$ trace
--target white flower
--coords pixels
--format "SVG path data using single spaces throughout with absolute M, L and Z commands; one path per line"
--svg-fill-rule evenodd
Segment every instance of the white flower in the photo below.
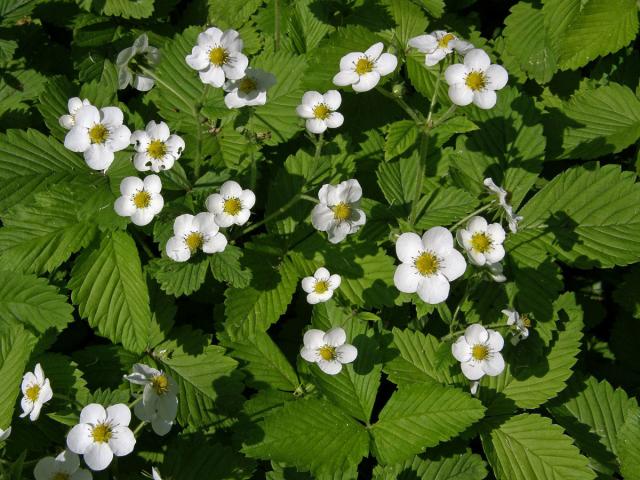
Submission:
M 145 130 L 137 130 L 130 136 L 130 141 L 134 146 L 137 153 L 134 157 L 134 165 L 137 170 L 158 172 L 171 169 L 177 159 L 179 159 L 185 147 L 185 142 L 179 135 L 171 134 L 167 124 L 163 122 L 150 121 L 146 126 Z
M 23 377 L 21 389 L 24 396 L 21 401 L 21 405 L 23 412 L 19 417 L 23 418 L 29 415 L 30 420 L 34 421 L 38 419 L 43 404 L 51 400 L 53 393 L 51 388 L 49 379 L 45 377 L 43 370 L 39 363 L 35 365 L 34 372 L 27 372 Z
M 330 243 L 337 243 L 345 239 L 348 234 L 356 233 L 366 222 L 365 212 L 359 208 L 359 202 L 362 195 L 362 190 L 358 180 L 352 179 L 335 185 L 324 184 L 319 191 L 318 196 L 320 203 L 314 207 L 311 213 L 312 224 L 318 231 L 327 231 Z
M 505 362 L 500 352 L 503 348 L 504 342 L 503 338 L 497 331 L 485 329 L 481 324 L 473 324 L 466 328 L 465 332 L 452 346 L 452 354 L 457 360 L 461 362 L 461 368 L 464 375 L 470 380 L 478 380 L 485 375 L 496 376 L 500 374 L 505 368 Z
M 495 91 L 503 88 L 508 80 L 507 71 L 500 65 L 491 64 L 489 56 L 482 49 L 473 49 L 465 55 L 463 64 L 456 64 L 449 66 L 445 72 L 445 78 L 449 86 L 449 96 L 454 105 L 465 106 L 473 103 L 480 108 L 489 109 L 496 105 L 497 97 Z
M 91 472 L 87 470 L 79 468 L 80 464 L 79 456 L 72 452 L 65 450 L 56 457 L 45 457 L 38 461 L 34 469 L 34 474 L 35 480 L 91 480 L 92 476 Z
M 408 45 L 417 49 L 422 53 L 426 53 L 425 60 L 426 66 L 434 66 L 455 50 L 459 53 L 463 55 L 474 48 L 471 43 L 461 40 L 453 34 L 442 30 L 438 30 L 428 34 L 424 34 L 409 39 Z
M 228 227 L 232 225 L 242 225 L 248 221 L 250 214 L 250 209 L 254 206 L 256 199 L 255 195 L 250 189 L 243 189 L 236 181 L 227 181 L 220 187 L 220 192 L 209 196 L 206 200 L 206 207 L 208 211 L 215 215 L 215 221 L 218 226 L 223 227 Z
M 160 193 L 162 186 L 160 178 L 156 175 L 149 175 L 142 180 L 136 177 L 127 177 L 122 180 L 120 184 L 120 191 L 122 196 L 117 199 L 114 204 L 114 209 L 117 214 L 124 217 L 131 217 L 131 220 L 135 225 L 142 226 L 149 224 L 158 213 L 163 209 L 164 203 L 163 197 Z
M 503 265 L 499 262 L 491 264 L 486 264 L 487 270 L 488 268 L 488 273 L 493 280 L 498 283 L 502 283 L 506 281 L 506 277 L 503 272 Z
M 77 97 L 73 97 L 68 100 L 68 110 L 69 114 L 66 114 L 59 117 L 59 122 L 61 126 L 68 130 L 74 127 L 75 123 L 75 116 L 78 111 L 84 106 L 92 105 L 88 99 L 81 100 L 81 99 Z
M 507 219 L 510 231 L 516 234 L 517 230 L 518 224 L 524 217 L 514 214 L 513 208 L 507 201 L 508 192 L 499 186 L 496 185 L 491 178 L 485 178 L 483 183 L 491 192 L 496 194 L 500 205 L 505 212 Z
M 239 108 L 246 106 L 255 106 L 264 105 L 267 100 L 267 90 L 277 83 L 275 76 L 262 70 L 251 68 L 247 68 L 243 78 L 235 80 L 227 80 L 222 88 L 227 92 L 224 98 L 225 105 L 230 109 Z
M 10 426 L 5 430 L 4 430 L 0 428 L 0 442 L 4 441 L 10 436 L 11 432 L 11 426 Z
M 150 90 L 155 85 L 155 80 L 148 75 L 141 72 L 136 66 L 140 65 L 146 68 L 152 68 L 160 61 L 160 53 L 158 49 L 149 45 L 146 32 L 137 38 L 131 47 L 126 48 L 119 53 L 116 59 L 116 65 L 118 72 L 118 89 L 124 89 L 130 84 L 137 90 L 145 92 Z
M 338 128 L 344 123 L 344 116 L 337 111 L 341 103 L 341 96 L 339 92 L 335 90 L 329 90 L 323 95 L 316 91 L 308 91 L 303 95 L 301 104 L 296 109 L 299 116 L 306 119 L 306 127 L 309 132 L 316 134 L 322 133 L 328 128 Z
M 162 480 L 162 479 L 158 470 L 154 467 L 152 467 L 152 479 L 155 480 Z
M 512 344 L 515 345 L 521 340 L 528 338 L 529 334 L 529 328 L 531 325 L 531 321 L 527 315 L 520 315 L 517 311 L 513 310 L 506 309 L 501 312 L 507 316 L 507 324 L 515 327 L 516 332 L 511 339 Z
M 397 65 L 397 58 L 393 55 L 389 53 L 382 53 L 384 47 L 382 42 L 378 42 L 372 46 L 365 52 L 351 52 L 340 59 L 340 72 L 333 77 L 333 82 L 335 85 L 342 86 L 352 85 L 354 91 L 359 92 L 364 92 L 373 89 L 378 83 L 381 77 L 389 74 L 394 71 Z
M 466 251 L 472 264 L 479 266 L 496 263 L 502 260 L 506 254 L 502 244 L 505 238 L 505 231 L 499 223 L 493 223 L 489 225 L 483 217 L 477 216 L 473 216 L 467 223 L 466 229 L 460 229 L 457 233 L 457 238 L 458 242 Z
M 331 275 L 329 271 L 324 267 L 320 267 L 316 271 L 313 276 L 305 277 L 301 282 L 303 290 L 308 293 L 307 298 L 307 302 L 310 304 L 315 304 L 329 300 L 333 295 L 334 290 L 340 286 L 341 282 L 341 277 L 336 274 Z
M 176 382 L 170 376 L 163 372 L 143 364 L 134 364 L 133 369 L 134 373 L 124 376 L 129 382 L 140 385 L 144 385 L 142 400 L 134 406 L 134 413 L 142 421 L 150 422 L 153 430 L 157 434 L 163 436 L 169 432 L 176 417 L 177 413 L 178 401 L 177 397 L 178 389 Z
M 397 267 L 394 277 L 394 283 L 400 292 L 411 293 L 417 293 L 424 302 L 431 304 L 437 304 L 446 300 L 449 294 L 450 287 L 449 283 L 463 275 L 466 269 L 466 262 L 461 253 L 454 249 L 453 238 L 450 232 L 445 228 L 437 226 L 426 231 L 421 238 L 415 233 L 402 233 L 396 243 L 396 255 L 402 263 Z
M 310 329 L 304 335 L 303 340 L 304 346 L 300 352 L 302 358 L 309 362 L 316 363 L 323 372 L 332 375 L 338 374 L 342 369 L 342 365 L 353 362 L 357 356 L 357 349 L 352 345 L 346 343 L 346 334 L 343 328 L 335 327 L 326 332 L 316 329 Z
M 215 218 L 213 214 L 205 212 L 201 212 L 195 216 L 188 214 L 184 214 L 177 217 L 174 222 L 174 236 L 169 239 L 166 245 L 166 252 L 169 257 L 175 261 L 180 262 L 186 261 L 199 250 L 209 254 L 223 251 L 227 244 L 227 238 L 221 233 L 219 233 L 219 227 L 215 222 Z
M 197 45 L 193 47 L 191 54 L 186 56 L 186 62 L 192 68 L 199 71 L 199 75 L 202 82 L 218 87 L 222 87 L 226 79 L 237 80 L 243 77 L 248 65 L 248 58 L 242 53 L 243 43 L 237 31 L 230 29 L 223 32 L 215 26 L 198 35 Z
M 106 107 L 99 110 L 90 104 L 79 109 L 75 115 L 75 124 L 65 137 L 64 145 L 67 149 L 84 154 L 84 158 L 88 166 L 95 170 L 106 170 L 114 160 L 114 153 L 128 147 L 131 134 L 129 128 L 123 125 L 123 113 L 118 107 Z
M 105 410 L 100 404 L 89 404 L 83 408 L 80 414 L 80 422 L 70 430 L 67 436 L 67 447 L 73 452 L 84 456 L 84 460 L 88 467 L 95 471 L 104 470 L 111 462 L 114 456 L 125 456 L 133 451 L 136 441 L 132 431 L 128 428 L 131 418 L 131 412 L 127 406 L 123 404 L 112 405 Z

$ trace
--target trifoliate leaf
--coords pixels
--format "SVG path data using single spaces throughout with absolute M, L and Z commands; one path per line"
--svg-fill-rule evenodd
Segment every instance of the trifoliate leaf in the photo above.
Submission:
M 461 432 L 483 417 L 485 409 L 479 401 L 468 394 L 454 387 L 446 387 L 431 382 L 400 386 L 379 414 L 379 419 L 370 429 L 374 444 L 374 454 L 382 464 L 391 464 L 403 461 L 427 448 L 446 440 Z
M 482 434 L 482 443 L 489 461 L 498 480 L 537 480 L 541 478 L 553 480 L 589 480 L 595 478 L 595 473 L 588 467 L 588 461 L 572 443 L 571 438 L 566 435 L 561 427 L 552 424 L 551 420 L 536 414 L 521 414 L 510 418 L 488 433 Z
M 35 344 L 35 337 L 26 330 L 21 325 L 3 325 L 0 329 L 0 381 L 4 387 L 0 391 L 0 424 L 4 431 L 11 423 L 12 415 L 16 399 L 20 389 L 21 380 L 27 366 L 27 362 L 29 358 L 29 353 Z
M 287 403 L 267 416 L 261 426 L 264 432 L 263 437 L 258 443 L 244 445 L 242 450 L 248 457 L 283 462 L 300 470 L 309 470 L 315 475 L 327 474 L 344 470 L 359 463 L 362 458 L 369 453 L 369 440 L 364 426 L 352 419 L 331 403 L 323 400 L 310 398 Z
M 72 300 L 78 307 L 80 315 L 88 319 L 90 325 L 98 330 L 100 334 L 115 342 L 120 342 L 128 349 L 134 352 L 141 352 L 148 348 L 152 323 L 147 285 L 144 280 L 137 248 L 133 240 L 126 233 L 114 232 L 104 236 L 100 244 L 84 252 L 76 261 L 69 284 L 72 291 Z
M 420 455 L 398 464 L 386 466 L 375 466 L 374 471 L 374 480 L 413 480 L 418 478 L 428 480 L 482 480 L 488 475 L 486 464 L 480 455 L 471 453 L 470 449 L 463 452 L 449 452 L 432 459 L 429 453 Z

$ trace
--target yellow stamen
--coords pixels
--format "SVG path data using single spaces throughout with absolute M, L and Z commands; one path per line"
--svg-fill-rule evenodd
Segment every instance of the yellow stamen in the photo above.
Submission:
M 199 232 L 191 232 L 185 239 L 185 243 L 188 247 L 192 253 L 196 251 L 201 248 L 204 242 L 203 235 Z
M 438 42 L 438 47 L 441 48 L 447 48 L 450 41 L 456 38 L 453 34 L 449 33 L 448 33 L 442 37 Z
M 328 361 L 335 360 L 337 357 L 336 348 L 332 346 L 328 345 L 323 345 L 325 346 L 320 347 L 318 351 L 319 354 L 323 360 Z
M 468 87 L 472 90 L 475 91 L 481 90 L 485 88 L 487 82 L 485 76 L 483 72 L 475 71 L 471 71 L 467 76 L 465 82 Z
M 102 144 L 108 139 L 109 133 L 108 129 L 104 125 L 100 124 L 95 124 L 88 132 L 92 144 Z
M 168 378 L 163 374 L 154 376 L 151 380 L 153 388 L 158 395 L 162 395 L 168 392 L 169 388 L 169 383 Z
M 372 72 L 374 64 L 368 57 L 361 57 L 356 63 L 355 72 L 359 75 L 363 75 Z
M 351 218 L 352 209 L 350 205 L 346 203 L 342 202 L 332 207 L 334 214 L 334 218 L 337 220 L 344 221 Z
M 228 52 L 222 47 L 216 47 L 211 49 L 209 53 L 209 57 L 210 63 L 217 66 L 221 66 L 228 62 L 229 56 Z
M 329 284 L 327 280 L 316 281 L 314 288 L 314 292 L 320 294 L 327 292 L 329 288 Z
M 472 357 L 476 360 L 480 361 L 484 360 L 489 357 L 489 350 L 487 346 L 481 344 L 477 344 L 472 347 Z
M 521 317 L 520 318 L 523 325 L 523 326 L 528 328 L 531 327 L 532 323 L 530 318 L 525 314 L 526 315 L 521 315 Z
M 492 249 L 492 241 L 490 237 L 485 233 L 478 232 L 473 234 L 471 240 L 472 249 L 480 253 L 486 253 Z
M 101 443 L 105 443 L 109 441 L 112 436 L 111 428 L 108 424 L 102 423 L 93 427 L 92 432 L 92 436 L 95 442 Z
M 133 198 L 133 202 L 136 208 L 140 209 L 149 207 L 151 200 L 151 195 L 146 191 L 142 190 L 135 194 Z
M 159 140 L 154 140 L 150 142 L 147 151 L 148 155 L 154 159 L 158 160 L 162 159 L 165 155 L 167 151 L 167 147 L 166 147 L 165 143 Z
M 434 274 L 438 271 L 440 266 L 440 262 L 437 256 L 430 252 L 424 252 L 414 260 L 414 266 L 422 276 L 429 276 Z
M 38 399 L 41 388 L 39 385 L 35 384 L 27 388 L 25 395 L 31 402 L 35 402 Z
M 323 103 L 316 105 L 313 109 L 313 114 L 315 118 L 322 120 L 324 120 L 329 117 L 331 111 L 327 105 Z
M 242 79 L 241 79 L 239 83 L 238 88 L 242 93 L 248 94 L 257 89 L 257 85 L 254 79 L 251 78 L 247 76 Z
M 235 197 L 231 197 L 224 201 L 223 211 L 229 215 L 234 216 L 239 214 L 242 209 L 242 204 L 239 198 Z

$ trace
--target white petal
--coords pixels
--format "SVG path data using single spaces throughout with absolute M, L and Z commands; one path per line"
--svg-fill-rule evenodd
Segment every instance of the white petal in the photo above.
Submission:
M 343 344 L 336 349 L 336 353 L 338 354 L 338 358 L 340 362 L 344 364 L 353 362 L 357 357 L 357 348 L 352 345 L 348 344 Z
M 344 86 L 351 85 L 359 81 L 360 76 L 356 72 L 352 70 L 342 70 L 333 77 L 333 83 L 338 86 Z
M 40 385 L 42 385 L 45 379 L 45 377 L 44 372 L 39 362 L 35 366 L 34 370 L 34 374 L 36 379 L 36 382 Z
M 353 90 L 357 92 L 364 92 L 368 91 L 372 89 L 379 83 L 380 77 L 380 73 L 373 71 L 360 76 L 357 82 L 352 84 Z
M 136 177 L 130 176 L 123 179 L 120 184 L 120 191 L 122 195 L 127 197 L 131 196 L 144 189 L 144 181 Z
M 464 336 L 460 336 L 452 346 L 452 353 L 454 357 L 457 360 L 461 362 L 466 362 L 470 360 L 472 352 L 471 347 L 466 341 Z
M 123 116 L 123 112 L 117 107 L 105 107 L 100 110 L 102 122 L 105 126 L 114 128 L 122 125 L 124 120 Z
M 143 226 L 147 225 L 152 222 L 155 216 L 155 212 L 150 208 L 144 208 L 142 209 L 136 209 L 130 216 L 132 223 L 138 226 Z
M 333 111 L 337 110 L 341 104 L 341 97 L 340 93 L 336 90 L 328 90 L 323 96 L 323 102 Z
M 165 420 L 172 421 L 176 418 L 178 405 L 178 400 L 175 394 L 174 395 L 167 393 L 159 397 L 156 407 L 160 417 Z
M 139 91 L 144 92 L 151 90 L 155 84 L 155 80 L 150 77 L 138 74 L 134 78 L 132 85 L 135 89 Z
M 469 73 L 469 69 L 465 65 L 461 64 L 455 64 L 448 67 L 445 71 L 445 79 L 448 84 L 451 85 L 463 84 L 468 73 Z
M 35 480 L 52 480 L 58 472 L 58 462 L 52 457 L 46 457 L 39 460 L 36 465 L 33 472 Z
M 122 150 L 126 148 L 130 145 L 130 141 L 131 133 L 128 127 L 123 125 L 121 125 L 112 129 L 109 135 L 109 139 L 107 140 L 106 145 L 109 149 L 115 152 Z
M 75 120 L 76 126 L 89 128 L 95 124 L 100 122 L 100 112 L 96 107 L 91 105 L 87 105 L 79 109 L 75 116 Z
M 439 63 L 443 59 L 447 56 L 448 52 L 444 49 L 437 49 L 432 53 L 426 54 L 425 59 L 425 66 L 433 66 Z
M 466 54 L 464 58 L 464 65 L 468 67 L 470 70 L 479 71 L 483 72 L 489 68 L 490 64 L 490 59 L 488 55 L 481 49 L 473 49 Z
M 497 96 L 494 90 L 483 90 L 481 91 L 477 91 L 473 93 L 473 103 L 477 106 L 482 109 L 490 109 L 494 107 L 497 101 Z
M 377 42 L 364 52 L 365 56 L 373 60 L 375 60 L 379 58 L 384 48 L 384 46 L 382 42 Z
M 313 305 L 327 301 L 333 296 L 333 291 L 328 289 L 325 293 L 320 293 L 312 292 L 307 295 L 306 299 L 308 304 Z
M 469 251 L 472 247 L 471 242 L 472 234 L 468 230 L 464 229 L 459 229 L 456 234 L 456 239 L 459 245 Z
M 185 148 L 185 141 L 179 136 L 174 134 L 169 136 L 165 143 L 167 148 L 169 152 L 176 157 L 176 158 L 180 156 Z
M 170 135 L 170 131 L 168 126 L 164 121 L 156 122 L 152 120 L 147 123 L 145 130 L 149 137 L 154 140 L 159 140 L 164 142 L 168 139 Z
M 320 369 L 325 373 L 331 375 L 335 375 L 339 373 L 342 369 L 342 364 L 338 361 L 335 360 L 331 361 L 320 360 L 317 363 Z
M 98 471 L 106 469 L 113 459 L 113 453 L 108 443 L 99 443 L 91 443 L 84 453 L 84 461 L 91 470 Z
M 74 426 L 68 434 L 66 439 L 67 447 L 73 452 L 79 454 L 83 454 L 86 450 L 93 442 L 92 433 L 92 427 L 88 424 L 81 423 Z
M 172 427 L 173 422 L 162 418 L 157 415 L 151 422 L 152 429 L 157 435 L 162 436 L 168 434 Z M 159 476 L 155 476 L 152 478 L 159 478 Z
M 113 429 L 113 436 L 108 442 L 111 449 L 116 456 L 123 456 L 132 452 L 134 448 L 136 441 L 132 431 L 127 427 L 121 426 Z
M 222 212 L 223 213 L 216 214 L 215 217 L 216 224 L 220 227 L 224 227 L 225 228 L 229 227 L 234 224 L 235 221 L 235 217 Z
M 375 63 L 375 69 L 381 76 L 385 76 L 391 73 L 396 69 L 397 65 L 397 58 L 395 55 L 388 53 L 383 53 Z
M 311 118 L 306 120 L 305 125 L 306 129 L 311 133 L 316 134 L 320 134 L 327 130 L 327 124 L 324 120 L 316 118 Z
M 431 304 L 437 304 L 446 300 L 449 294 L 450 287 L 449 282 L 445 276 L 440 274 L 424 277 L 419 281 L 417 292 L 420 298 L 425 302 Z
M 421 238 L 416 233 L 410 232 L 408 233 L 404 233 L 398 237 L 395 247 L 396 249 L 396 254 L 399 260 L 404 263 L 411 264 L 413 263 L 415 258 L 418 257 L 425 248 Z
M 151 193 L 160 193 L 162 189 L 162 183 L 160 177 L 152 174 L 145 177 L 144 182 L 144 190 Z
M 79 424 L 95 424 L 100 423 L 105 421 L 107 417 L 107 414 L 105 410 L 100 404 L 93 403 L 84 407 L 81 412 L 80 417 Z
M 320 267 L 315 271 L 314 276 L 316 280 L 328 280 L 330 276 L 330 272 L 324 267 Z
M 406 263 L 401 263 L 396 269 L 394 276 L 394 284 L 399 291 L 406 293 L 415 293 L 422 277 L 413 266 Z
M 317 204 L 313 209 L 311 213 L 312 224 L 317 230 L 322 231 L 326 231 L 330 228 L 333 223 L 334 215 L 332 210 L 325 205 L 321 204 Z
M 92 480 L 92 475 L 89 470 L 82 469 L 78 469 L 72 474 L 71 475 L 70 480 Z
M 495 376 L 499 375 L 503 371 L 505 367 L 505 363 L 503 358 L 500 353 L 496 353 L 482 363 L 482 368 L 485 373 L 490 376 Z
M 244 54 L 240 53 L 230 53 L 229 63 L 222 66 L 224 72 L 227 79 L 228 78 L 234 80 L 242 79 L 245 75 L 248 65 L 248 58 Z
M 351 233 L 351 225 L 347 222 L 341 222 L 336 224 L 335 223 L 331 225 L 328 231 L 328 238 L 329 242 L 335 244 L 340 242 L 345 239 L 348 234 Z
M 491 250 L 485 253 L 486 261 L 491 264 L 499 262 L 503 259 L 505 255 L 505 249 L 501 244 L 497 244 L 492 246 Z
M 21 407 L 23 411 L 19 418 L 23 418 L 30 414 L 33 409 L 34 404 L 25 396 L 21 399 Z
M 192 53 L 186 56 L 185 59 L 186 63 L 194 70 L 203 70 L 209 66 L 210 62 L 205 50 L 198 46 L 192 48 Z
M 339 71 L 354 71 L 355 65 L 359 59 L 365 56 L 363 52 L 351 52 L 341 58 L 339 65 Z
M 40 390 L 39 400 L 41 403 L 45 403 L 49 401 L 53 397 L 53 393 L 50 384 L 50 380 L 46 379 Z
M 312 108 L 316 105 L 324 102 L 324 98 L 319 92 L 315 91 L 308 91 L 304 93 L 301 101 L 302 105 L 308 106 L 308 107 Z
M 195 224 L 195 216 L 188 214 L 184 214 L 179 216 L 174 220 L 174 224 L 173 228 L 175 236 L 185 236 L 195 229 L 197 229 L 197 224 Z
M 462 106 L 466 106 L 472 103 L 474 99 L 474 92 L 468 87 L 464 84 L 456 84 L 450 86 L 448 90 L 448 95 L 450 99 L 455 105 Z
M 221 233 L 216 233 L 215 235 L 209 236 L 203 244 L 202 248 L 203 252 L 208 253 L 215 253 L 224 251 L 226 247 L 228 242 L 226 237 Z
M 97 144 L 92 144 L 84 153 L 84 158 L 87 164 L 91 169 L 100 171 L 108 169 L 114 159 L 114 155 L 112 151 L 108 149 L 103 145 Z
M 245 209 L 243 208 L 235 217 L 234 223 L 237 225 L 242 225 L 246 223 L 249 219 L 251 213 L 249 209 Z
M 244 189 L 246 190 L 243 190 L 239 197 L 242 205 L 243 210 L 244 209 L 250 209 L 255 205 L 256 199 L 254 192 L 248 189 Z
M 469 255 L 469 259 L 472 264 L 478 266 L 483 266 L 487 263 L 487 259 L 485 255 L 485 254 L 479 252 L 471 248 L 467 250 L 467 254 Z
M 422 239 L 425 249 L 431 250 L 441 256 L 447 255 L 453 248 L 453 237 L 449 230 L 443 227 L 437 226 L 429 229 L 423 234 Z
M 440 271 L 450 282 L 455 280 L 463 275 L 466 269 L 466 262 L 463 255 L 456 250 L 452 250 L 447 255 L 443 257 L 443 263 L 440 267 Z
M 324 343 L 324 338 L 325 332 L 321 330 L 317 329 L 311 329 L 304 333 L 303 339 L 303 343 L 306 348 L 312 349 L 316 349 L 321 347 Z
M 485 73 L 487 81 L 486 88 L 493 90 L 499 90 L 503 88 L 508 81 L 508 74 L 506 70 L 502 66 L 493 64 L 489 66 Z
M 461 367 L 462 373 L 470 380 L 477 380 L 483 377 L 485 373 L 483 369 L 481 364 L 477 362 L 462 362 Z
M 186 245 L 182 238 L 177 236 L 174 236 L 169 239 L 166 245 L 165 250 L 168 257 L 175 261 L 180 262 L 185 262 L 190 258 L 191 254 L 190 249 Z
M 506 235 L 504 228 L 498 223 L 494 223 L 487 226 L 487 233 L 491 238 L 492 242 L 495 244 L 500 244 L 504 242 Z
M 68 99 L 68 112 L 73 115 L 74 114 L 83 106 L 83 101 L 78 97 L 73 97 Z
M 342 114 L 338 112 L 333 112 L 326 118 L 325 122 L 326 126 L 330 128 L 337 128 L 341 126 L 344 122 L 344 118 Z
M 469 345 L 483 344 L 487 342 L 489 335 L 485 327 L 481 325 L 476 323 L 471 325 L 466 328 L 464 335 L 466 340 Z
M 33 407 L 29 415 L 30 420 L 32 421 L 36 421 L 39 417 L 43 404 L 41 400 L 39 399 L 33 403 Z
M 213 86 L 219 88 L 224 84 L 225 78 L 225 74 L 222 68 L 215 66 L 211 65 L 207 70 L 202 70 L 199 72 L 199 76 L 202 82 Z
M 325 333 L 323 339 L 323 343 L 336 347 L 343 345 L 346 341 L 346 333 L 344 329 L 340 327 L 334 327 Z
M 320 357 L 316 348 L 303 347 L 300 351 L 300 354 L 303 359 L 309 362 L 314 363 L 320 360 L 321 357 Z
M 72 116 L 68 114 L 66 114 L 59 117 L 59 124 L 66 129 L 70 129 L 74 127 L 75 122 Z
M 500 333 L 496 331 L 490 329 L 487 330 L 488 334 L 488 338 L 487 343 L 490 348 L 492 352 L 500 352 L 504 345 L 504 340 Z
M 75 152 L 83 152 L 87 150 L 91 144 L 91 142 L 88 134 L 86 128 L 76 126 L 69 131 L 65 136 L 64 145 L 68 150 Z
M 206 207 L 208 211 L 215 214 L 219 214 L 223 212 L 224 204 L 224 199 L 222 195 L 216 193 L 208 196 L 205 203 Z
M 310 293 L 314 291 L 314 287 L 316 283 L 316 278 L 312 276 L 310 276 L 302 279 L 301 284 L 302 288 L 305 292 Z
M 224 198 L 228 198 L 232 197 L 239 198 L 242 193 L 242 188 L 237 182 L 233 181 L 227 181 L 220 187 L 220 193 Z
M 337 274 L 334 274 L 329 277 L 329 281 L 330 287 L 333 290 L 337 289 L 340 286 L 341 282 L 341 276 Z
M 299 116 L 304 119 L 309 119 L 314 118 L 314 115 L 312 107 L 302 104 L 301 104 L 296 107 L 296 111 L 298 115 Z
M 437 48 L 438 42 L 435 36 L 430 34 L 423 34 L 409 39 L 408 44 L 410 47 L 417 48 L 420 52 L 425 53 L 431 52 Z
M 483 233 L 487 231 L 488 225 L 486 219 L 480 216 L 474 216 L 468 221 L 467 225 L 467 229 L 471 234 L 479 232 Z
M 208 212 L 199 212 L 195 217 L 193 221 L 193 227 L 195 228 L 200 232 L 206 235 L 213 235 L 218 234 L 219 228 L 215 221 L 215 215 Z

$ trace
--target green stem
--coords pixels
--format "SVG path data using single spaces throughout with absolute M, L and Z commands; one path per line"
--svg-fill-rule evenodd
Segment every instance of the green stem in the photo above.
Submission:
M 378 86 L 376 90 L 383 95 L 397 103 L 410 117 L 414 121 L 418 124 L 421 124 L 423 121 L 420 114 L 407 104 L 403 99 L 384 89 Z
M 321 154 L 322 149 L 324 142 L 324 133 L 320 133 L 317 140 L 315 143 L 315 146 L 314 161 L 318 160 Z
M 137 437 L 137 436 L 142 429 L 146 424 L 148 422 L 142 421 L 138 424 L 138 425 L 133 432 L 134 436 Z
M 134 238 L 144 251 L 149 257 L 150 258 L 154 258 L 155 256 L 153 252 L 147 244 L 142 234 L 137 230 L 133 228 L 132 227 L 129 231 L 131 232 Z
M 440 65 L 439 74 L 437 78 L 435 86 L 434 91 L 430 104 L 430 106 L 426 122 L 428 128 L 431 128 L 431 121 L 434 109 L 438 94 L 438 90 L 442 75 L 442 62 Z
M 315 198 L 311 196 L 305 194 L 301 194 L 299 195 L 300 199 L 309 201 L 317 204 L 319 202 L 318 198 Z
M 143 395 L 140 395 L 135 399 L 128 405 L 129 409 L 133 408 L 133 407 L 143 399 Z
M 488 204 L 487 204 L 468 215 L 466 216 L 449 228 L 449 230 L 453 231 L 454 230 L 458 227 L 462 225 L 474 216 L 485 211 L 489 209 L 493 206 L 493 202 L 492 202 Z
M 446 112 L 435 122 L 433 124 L 432 128 L 434 128 L 440 125 L 441 124 L 450 117 L 452 113 L 456 110 L 457 106 L 453 103 Z

